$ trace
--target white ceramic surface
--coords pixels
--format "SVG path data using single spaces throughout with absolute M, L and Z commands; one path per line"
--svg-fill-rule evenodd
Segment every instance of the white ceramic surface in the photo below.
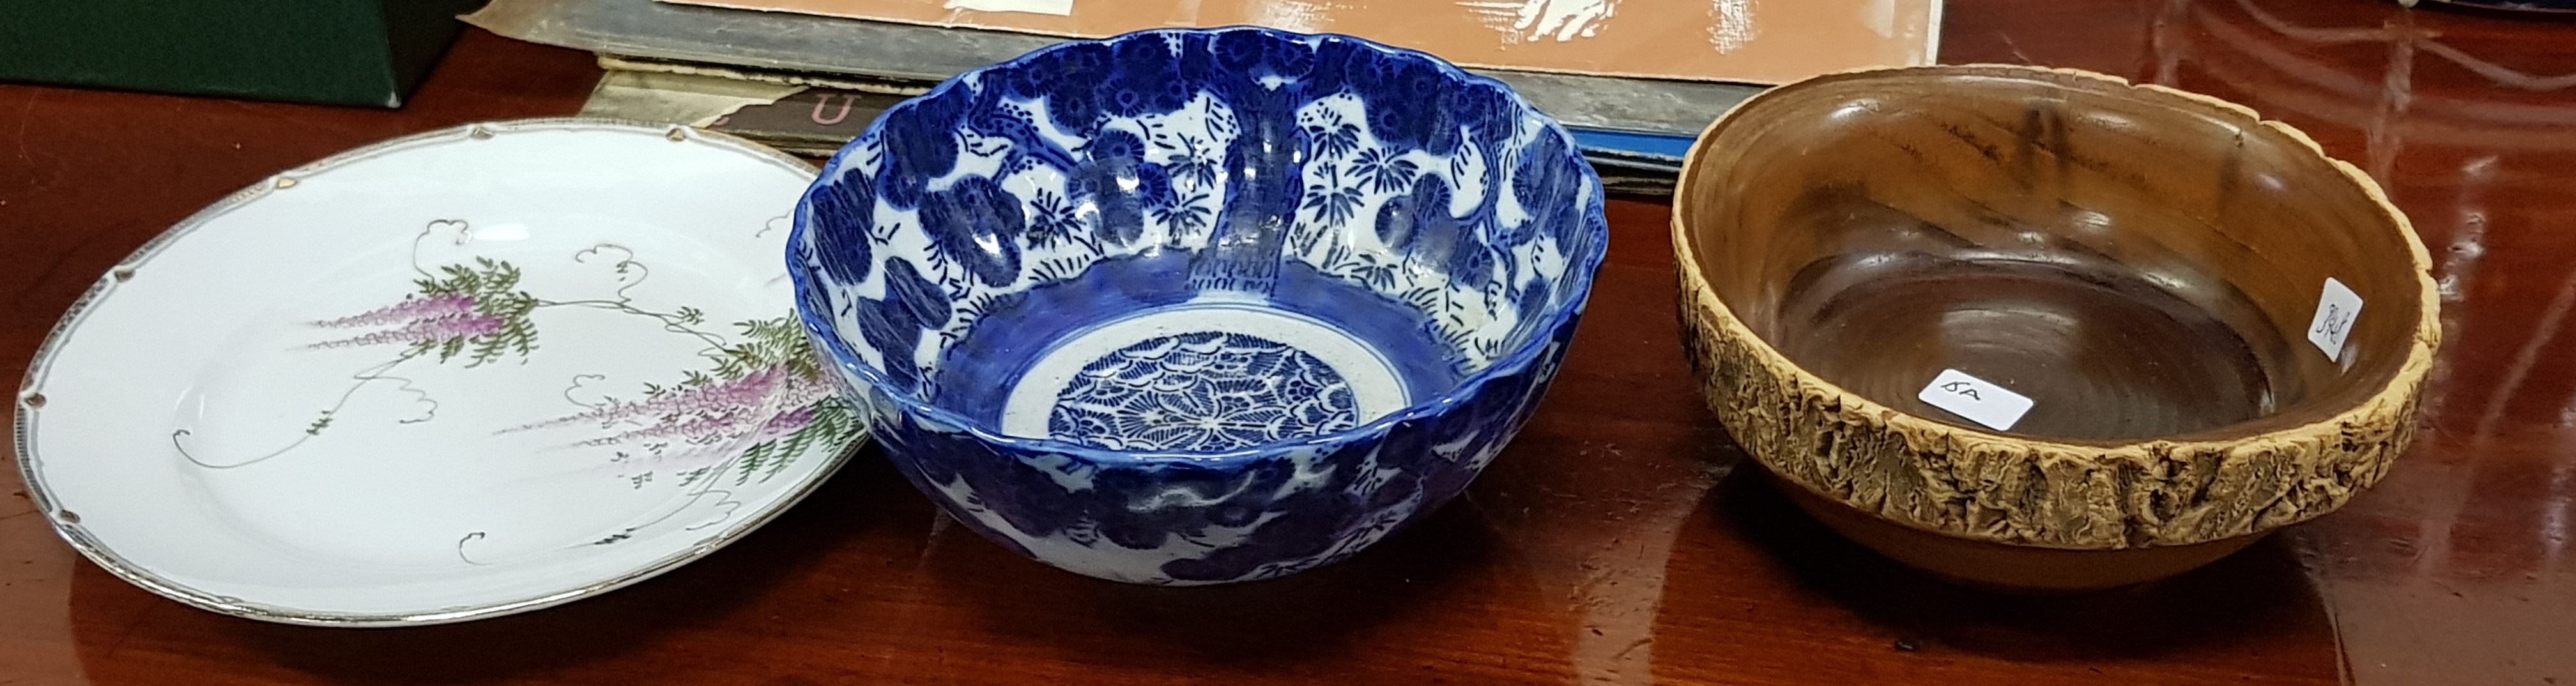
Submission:
M 200 608 L 277 622 L 396 626 L 466 620 L 550 606 L 637 581 L 709 553 L 776 515 L 835 470 L 864 429 L 819 380 L 795 317 L 782 257 L 790 210 L 815 173 L 804 163 L 739 139 L 679 128 L 578 119 L 477 124 L 377 144 L 278 175 L 188 219 L 105 274 L 40 351 L 16 400 L 20 463 L 38 504 L 72 545 L 124 579 Z

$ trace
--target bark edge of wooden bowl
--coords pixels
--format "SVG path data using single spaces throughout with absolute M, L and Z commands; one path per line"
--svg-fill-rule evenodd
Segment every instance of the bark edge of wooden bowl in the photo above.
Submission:
M 2332 512 L 2378 481 L 2412 440 L 2418 397 L 2439 343 L 2438 297 L 2421 240 L 2375 182 L 2295 129 L 2219 99 L 2077 70 L 1999 65 L 1963 65 L 1863 70 L 1829 75 L 1769 90 L 1713 121 L 1686 157 L 1671 218 L 1685 351 L 1709 408 L 1798 505 L 1840 533 L 1882 554 L 1949 580 L 1990 588 L 2054 592 L 2115 587 L 2176 574 L 2216 560 L 2278 528 Z M 2152 109 L 2193 113 L 2237 131 L 2236 156 L 2254 139 L 2313 158 L 2312 176 L 2345 185 L 2321 191 L 2372 206 L 2334 210 L 2383 218 L 2394 236 L 2335 239 L 2346 253 L 2403 239 L 2405 255 L 2386 255 L 2373 313 L 2402 320 L 2380 324 L 2375 385 L 2312 394 L 2248 422 L 2171 436 L 2106 440 L 2018 435 L 1910 413 L 1838 386 L 1795 362 L 1747 323 L 1711 276 L 1739 266 L 1721 262 L 1725 249 L 1776 261 L 1780 248 L 1764 235 L 1760 250 L 1723 246 L 1716 237 L 1750 212 L 1725 193 L 1758 182 L 1799 183 L 1813 180 L 1740 181 L 1729 145 L 1761 142 L 1775 122 L 1827 115 L 1783 104 L 1814 88 L 1869 84 L 1889 108 L 1906 106 L 1898 90 L 1881 86 L 1918 78 L 1945 82 L 1945 93 L 1991 87 L 2025 95 L 2053 88 L 2092 99 L 2132 99 Z M 2190 149 L 2165 160 L 2122 160 L 2111 165 L 2197 164 Z M 1736 299 L 1776 297 L 1777 284 L 1736 289 Z M 2069 145 L 2063 116 L 2054 139 L 2041 138 L 2040 148 Z M 2223 191 L 2212 212 L 2228 209 Z M 2349 361 L 2337 373 L 2358 373 Z

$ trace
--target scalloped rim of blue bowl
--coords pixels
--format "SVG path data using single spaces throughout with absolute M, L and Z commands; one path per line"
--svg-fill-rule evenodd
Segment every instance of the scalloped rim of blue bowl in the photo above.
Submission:
M 1606 223 L 1606 190 L 1565 126 L 1500 81 L 1470 73 L 1430 53 L 1391 46 L 1343 34 L 1304 34 L 1255 26 L 1232 26 L 1202 29 L 1147 29 L 1096 40 L 1068 40 L 949 78 L 927 92 L 887 109 L 854 141 L 833 154 L 797 205 L 788 242 L 788 271 L 797 292 L 817 287 L 812 274 L 792 254 L 811 229 L 809 209 L 816 194 L 843 175 L 845 159 L 865 138 L 882 135 L 884 123 L 923 100 L 943 95 L 965 80 L 993 70 L 1021 66 L 1037 57 L 1083 43 L 1111 45 L 1128 40 L 1175 35 L 1255 32 L 1277 41 L 1342 40 L 1384 55 L 1425 60 L 1449 79 L 1497 87 L 1513 104 L 1533 114 L 1561 140 L 1565 157 L 1578 168 L 1580 181 L 1594 189 L 1580 220 L 1599 231 L 1579 256 L 1569 262 L 1566 278 L 1572 279 L 1572 297 L 1546 314 L 1546 322 L 1510 353 L 1477 370 L 1442 393 L 1352 428 L 1219 452 L 1118 451 L 1054 439 L 1007 435 L 948 409 L 902 393 L 880 392 L 910 415 L 954 427 L 981 441 L 1027 452 L 1059 454 L 1102 463 L 1147 463 L 1183 461 L 1201 465 L 1219 465 L 1273 458 L 1292 450 L 1351 442 L 1386 433 L 1398 423 L 1421 420 L 1476 395 L 1485 384 L 1535 365 L 1554 336 L 1544 335 L 1567 325 L 1586 308 L 1597 271 L 1605 260 L 1609 239 Z M 808 309 L 805 298 L 797 298 L 797 312 L 810 337 L 825 344 L 824 350 L 834 364 L 849 370 L 872 387 L 883 387 L 888 380 L 879 369 L 861 360 L 818 314 Z

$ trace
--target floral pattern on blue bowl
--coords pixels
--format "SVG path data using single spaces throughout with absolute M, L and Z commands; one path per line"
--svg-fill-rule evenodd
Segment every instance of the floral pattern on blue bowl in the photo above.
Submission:
M 969 528 L 1038 560 L 1085 575 L 1133 583 L 1208 584 L 1271 578 L 1334 562 L 1360 551 L 1461 492 L 1527 420 L 1562 359 L 1607 244 L 1602 187 L 1563 129 L 1502 85 L 1426 56 L 1347 37 L 1239 29 L 1150 31 L 1059 45 L 961 76 L 891 110 L 833 158 L 800 205 L 788 255 L 805 327 L 901 472 Z

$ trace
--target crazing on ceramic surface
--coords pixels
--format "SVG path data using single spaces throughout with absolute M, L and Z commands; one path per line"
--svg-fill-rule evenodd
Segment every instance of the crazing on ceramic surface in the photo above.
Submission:
M 855 410 L 833 392 L 790 309 L 792 289 L 774 261 L 790 222 L 776 213 L 811 179 L 810 166 L 732 138 L 669 127 L 586 120 L 539 120 L 475 125 L 381 143 L 289 172 L 203 211 L 138 251 L 94 287 L 41 350 L 21 397 L 18 440 L 31 493 L 74 546 L 118 576 L 196 607 L 272 621 L 345 626 L 442 623 L 535 609 L 632 583 L 709 553 L 772 517 L 830 474 L 865 431 Z
M 1215 583 L 1274 577 L 1347 557 L 1455 494 L 1520 426 L 1561 356 L 1605 243 L 1599 186 L 1558 127 L 1499 85 L 1424 57 L 1343 38 L 1236 29 L 1145 32 L 1103 42 L 1072 42 L 964 76 L 889 112 L 834 159 L 802 204 L 790 258 L 802 315 L 903 472 L 972 528 L 1044 561 L 1085 574 L 1138 583 Z

